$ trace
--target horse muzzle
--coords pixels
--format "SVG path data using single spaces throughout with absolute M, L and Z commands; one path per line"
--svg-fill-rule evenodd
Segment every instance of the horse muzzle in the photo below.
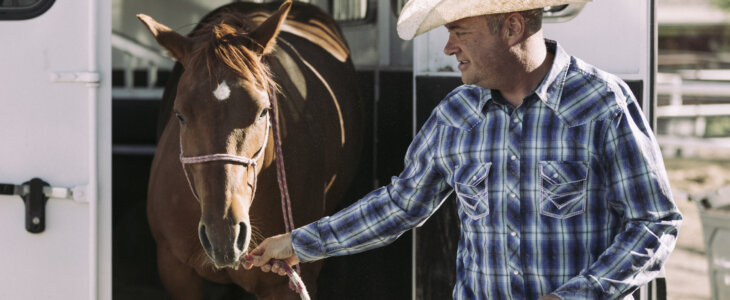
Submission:
M 241 257 L 246 251 L 250 242 L 251 230 L 249 225 L 244 222 L 240 222 L 232 226 L 207 226 L 202 221 L 199 225 L 199 239 L 208 257 L 212 260 L 216 267 L 220 269 L 228 267 L 232 268 L 236 268 Z

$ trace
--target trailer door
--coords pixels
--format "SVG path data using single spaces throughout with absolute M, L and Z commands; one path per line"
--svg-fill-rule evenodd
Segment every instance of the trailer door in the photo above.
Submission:
M 0 148 L 0 264 L 0 299 L 111 299 L 111 293 L 111 180 L 111 128 L 110 65 L 111 1 L 84 0 L 70 1 L 38 0 L 0 0 Z

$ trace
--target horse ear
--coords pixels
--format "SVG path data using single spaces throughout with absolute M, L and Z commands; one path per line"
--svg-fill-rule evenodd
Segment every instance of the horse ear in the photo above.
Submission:
M 165 25 L 159 23 L 150 16 L 143 14 L 138 14 L 137 17 L 148 29 L 160 45 L 167 49 L 174 58 L 184 64 L 185 59 L 191 48 L 192 43 L 190 39 L 179 34 Z
M 288 0 L 281 5 L 280 8 L 254 30 L 248 36 L 259 45 L 258 49 L 252 49 L 260 55 L 269 54 L 272 50 L 279 32 L 281 26 L 285 20 L 291 8 L 292 4 L 291 0 Z

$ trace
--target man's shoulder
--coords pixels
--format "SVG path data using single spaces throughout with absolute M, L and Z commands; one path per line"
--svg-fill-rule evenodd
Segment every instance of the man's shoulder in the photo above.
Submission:
M 578 58 L 571 57 L 571 63 L 568 69 L 563 86 L 558 110 L 563 119 L 574 126 L 615 116 L 635 98 L 627 84 L 617 76 L 596 67 Z
M 577 57 L 571 57 L 571 65 L 568 76 L 573 77 L 583 83 L 595 86 L 605 86 L 613 91 L 618 92 L 622 91 L 625 85 L 625 82 L 617 76 L 613 74 L 598 68 L 593 65 L 588 63 Z M 567 78 L 569 81 L 571 78 Z
M 467 130 L 471 128 L 480 121 L 479 113 L 483 104 L 484 94 L 490 91 L 474 85 L 463 84 L 457 87 L 445 96 L 438 104 L 434 110 L 432 116 L 439 124 L 451 127 L 455 127 Z

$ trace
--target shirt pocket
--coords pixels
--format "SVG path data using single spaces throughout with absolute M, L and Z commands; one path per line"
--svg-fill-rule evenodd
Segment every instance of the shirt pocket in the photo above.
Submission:
M 455 175 L 455 180 L 454 189 L 463 210 L 470 219 L 477 220 L 489 214 L 488 191 L 488 179 L 491 166 L 491 162 L 487 163 L 481 163 L 457 167 Z
M 540 180 L 540 192 L 541 196 L 540 213 L 543 215 L 559 219 L 564 219 L 581 214 L 585 211 L 587 187 L 588 165 L 586 162 L 578 161 L 541 161 L 539 164 Z

